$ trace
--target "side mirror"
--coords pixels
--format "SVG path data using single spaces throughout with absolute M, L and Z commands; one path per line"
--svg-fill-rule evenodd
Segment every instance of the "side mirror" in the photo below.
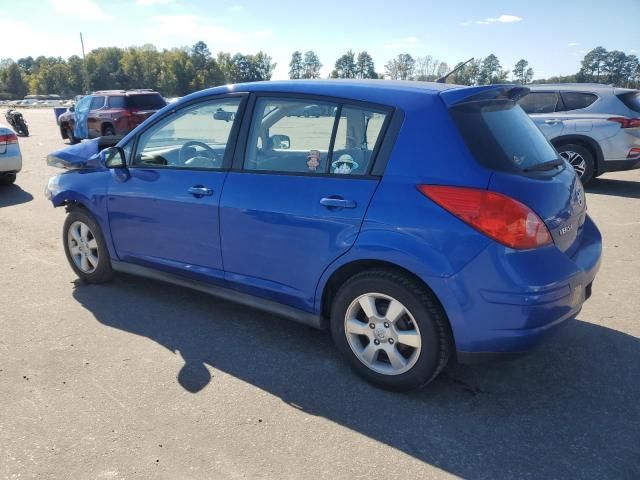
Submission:
M 290 137 L 286 135 L 276 134 L 270 137 L 271 143 L 273 149 L 281 149 L 285 150 L 290 149 L 291 146 Z
M 113 169 L 126 167 L 126 161 L 124 152 L 122 148 L 118 147 L 110 147 L 100 151 L 99 155 L 100 159 L 100 163 L 106 168 Z

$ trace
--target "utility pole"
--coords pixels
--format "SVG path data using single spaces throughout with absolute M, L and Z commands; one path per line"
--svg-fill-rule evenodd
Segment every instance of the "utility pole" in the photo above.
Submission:
M 83 60 L 84 81 L 85 85 L 85 94 L 89 94 L 89 83 L 87 67 L 86 62 L 84 45 L 82 32 L 80 32 L 80 37 Z

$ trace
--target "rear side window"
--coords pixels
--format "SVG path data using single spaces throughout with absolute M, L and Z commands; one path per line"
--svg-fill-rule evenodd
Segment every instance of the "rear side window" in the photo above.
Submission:
M 125 97 L 123 96 L 113 96 L 109 97 L 109 104 L 110 108 L 124 108 L 125 106 Z
M 126 105 L 128 108 L 149 109 L 160 109 L 164 107 L 166 103 L 162 96 L 156 93 L 151 94 L 136 94 L 126 96 Z
M 99 109 L 103 107 L 105 102 L 105 97 L 103 96 L 94 96 L 91 101 L 90 108 L 92 110 Z
M 519 100 L 518 103 L 527 114 L 531 114 L 552 113 L 556 111 L 556 107 L 558 103 L 558 96 L 556 92 L 530 92 Z
M 257 100 L 245 156 L 244 169 L 305 174 L 365 175 L 370 171 L 376 150 L 382 138 L 382 133 L 388 113 L 382 109 L 300 99 L 267 97 Z
M 538 164 L 553 160 L 558 158 L 557 153 L 541 132 L 523 110 L 514 102 L 510 100 L 496 100 L 492 101 L 471 102 L 454 107 L 450 111 L 453 118 L 467 145 L 478 162 L 489 169 L 514 172 L 521 172 Z
M 617 96 L 628 108 L 636 112 L 640 113 L 640 92 L 630 92 L 628 93 L 621 94 Z
M 564 105 L 561 110 L 565 111 L 569 111 L 574 110 L 583 109 L 589 106 L 596 101 L 598 97 L 594 94 L 589 93 L 571 92 L 561 92 L 560 94 Z

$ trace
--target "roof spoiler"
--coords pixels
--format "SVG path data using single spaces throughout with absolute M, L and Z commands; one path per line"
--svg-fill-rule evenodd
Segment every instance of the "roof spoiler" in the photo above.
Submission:
M 440 95 L 447 107 L 452 107 L 464 103 L 486 100 L 508 99 L 516 101 L 530 92 L 528 88 L 521 85 L 505 84 L 499 84 L 497 85 L 492 85 L 464 88 L 455 88 L 447 90 L 441 92 Z

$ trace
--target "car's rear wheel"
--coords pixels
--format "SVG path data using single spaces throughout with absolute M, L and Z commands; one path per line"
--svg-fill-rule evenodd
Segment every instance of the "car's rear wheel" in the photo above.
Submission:
M 83 209 L 75 208 L 67 216 L 63 228 L 63 241 L 66 256 L 72 268 L 79 278 L 86 282 L 93 283 L 100 283 L 110 280 L 113 276 L 109 254 L 100 228 L 96 221 Z
M 390 270 L 371 270 L 355 275 L 342 286 L 334 299 L 331 314 L 331 328 L 333 337 L 338 349 L 358 374 L 375 385 L 390 390 L 407 390 L 424 386 L 434 379 L 446 365 L 451 354 L 451 340 L 447 321 L 441 307 L 431 292 L 406 275 Z
M 110 126 L 107 126 L 104 130 L 104 135 L 102 136 L 114 136 L 116 133 L 114 128 Z
M 0 175 L 0 185 L 2 185 L 6 186 L 14 184 L 16 180 L 17 176 L 15 173 L 10 174 Z
M 595 170 L 595 159 L 589 150 L 581 145 L 573 144 L 567 144 L 556 148 L 561 157 L 570 163 L 580 178 L 583 184 L 587 184 L 594 176 Z

